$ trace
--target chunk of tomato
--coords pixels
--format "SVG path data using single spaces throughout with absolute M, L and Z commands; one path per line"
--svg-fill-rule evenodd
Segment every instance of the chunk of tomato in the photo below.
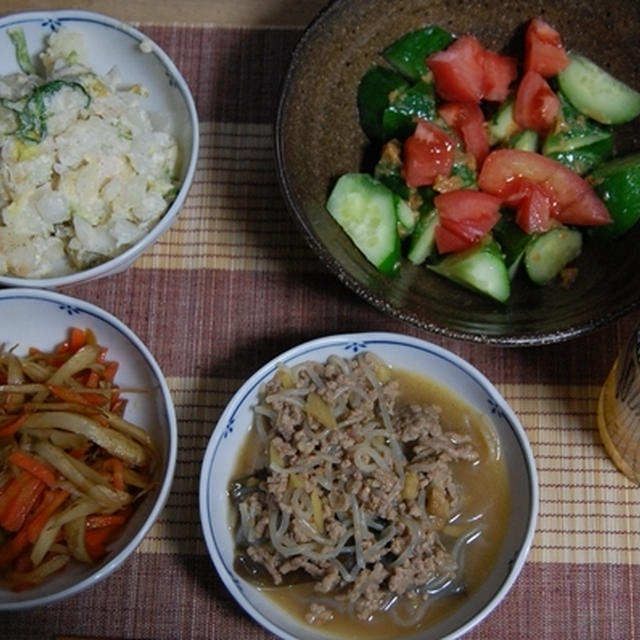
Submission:
M 489 194 L 469 189 L 460 189 L 440 194 L 434 198 L 434 203 L 438 212 L 439 220 L 435 236 L 437 249 L 440 253 L 444 253 L 466 249 L 479 242 L 493 227 L 498 222 L 500 215 L 499 210 L 501 203 L 500 199 Z
M 527 71 L 521 80 L 517 90 L 514 109 L 514 117 L 518 125 L 523 129 L 531 129 L 543 135 L 550 130 L 555 121 L 560 109 L 560 103 L 558 98 L 544 78 L 538 73 L 534 71 Z
M 455 149 L 455 141 L 440 127 L 426 120 L 419 120 L 414 133 L 405 141 L 404 146 L 403 176 L 408 186 L 415 187 L 432 185 L 438 177 L 449 177 L 453 165 Z
M 483 59 L 484 49 L 479 41 L 473 36 L 465 35 L 456 40 L 445 50 L 436 52 L 427 57 L 426 64 L 433 73 L 436 90 L 439 96 L 445 100 L 479 102 L 483 96 Z
M 545 77 L 551 77 L 556 75 L 568 65 L 570 61 L 569 57 L 564 47 L 559 32 L 541 18 L 536 17 L 529 22 L 525 36 L 525 46 L 524 67 L 525 71 L 534 71 Z
M 610 223 L 612 219 L 604 204 L 584 179 L 559 162 L 537 153 L 514 149 L 499 149 L 490 153 L 484 163 L 478 178 L 478 185 L 481 190 L 497 197 L 506 202 L 513 198 L 514 190 L 528 181 L 538 184 L 552 198 L 558 212 L 553 215 L 563 224 L 596 226 Z
M 511 83 L 516 79 L 518 74 L 517 67 L 517 61 L 513 58 L 501 55 L 489 50 L 485 50 L 483 54 L 483 98 L 490 101 L 502 101 L 506 99 L 509 93 Z
M 480 168 L 489 152 L 489 137 L 485 122 L 483 112 L 478 103 L 464 102 L 445 102 L 437 111 L 445 122 L 462 140 L 468 152 L 474 156 L 477 168 Z
M 441 254 L 463 251 L 473 246 L 474 242 L 470 241 L 465 237 L 449 229 L 438 223 L 434 232 L 434 238 L 437 250 Z
M 528 181 L 528 187 L 516 205 L 516 222 L 522 230 L 529 234 L 540 233 L 547 231 L 558 224 L 556 218 L 559 213 L 559 207 L 557 202 L 544 186 Z

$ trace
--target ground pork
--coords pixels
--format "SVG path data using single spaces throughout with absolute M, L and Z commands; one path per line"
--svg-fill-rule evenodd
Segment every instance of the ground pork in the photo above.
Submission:
M 241 524 L 238 533 L 239 546 L 256 564 L 264 567 L 275 584 L 282 584 L 288 574 L 305 572 L 319 593 L 332 593 L 337 601 L 346 603 L 359 619 L 367 620 L 397 597 L 406 593 L 426 595 L 425 586 L 432 580 L 453 577 L 458 567 L 441 542 L 439 532 L 458 505 L 458 490 L 451 471 L 451 461 L 473 461 L 478 458 L 468 437 L 445 432 L 438 407 L 399 404 L 399 387 L 384 364 L 368 352 L 349 359 L 331 358 L 325 363 L 308 363 L 289 369 L 283 368 L 263 387 L 262 402 L 276 418 L 268 421 L 264 454 L 270 462 L 263 476 L 253 476 L 253 491 L 240 492 L 239 507 L 254 515 Z M 306 407 L 307 398 L 312 393 L 320 397 L 336 421 L 332 426 Z M 313 624 L 323 624 L 333 615 L 327 605 L 312 604 L 305 619 Z M 276 527 L 268 527 L 270 515 Z

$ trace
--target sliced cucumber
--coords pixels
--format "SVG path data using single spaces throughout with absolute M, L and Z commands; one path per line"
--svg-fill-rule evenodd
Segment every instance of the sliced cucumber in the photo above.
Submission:
M 428 268 L 441 275 L 463 286 L 492 298 L 500 302 L 505 302 L 510 296 L 510 281 L 507 269 L 498 245 L 495 241 L 490 240 L 463 252 L 448 255 L 435 265 L 429 265 Z
M 510 279 L 513 280 L 523 259 L 526 248 L 533 237 L 529 234 L 525 233 L 517 224 L 513 217 L 506 214 L 501 215 L 499 220 L 492 230 L 492 234 L 502 249 L 505 263 Z
M 394 199 L 396 210 L 396 214 L 399 234 L 402 239 L 412 234 L 416 226 L 420 214 L 410 206 L 405 200 L 394 194 Z
M 532 239 L 525 249 L 524 263 L 527 273 L 533 282 L 540 285 L 545 285 L 555 278 L 566 266 L 580 255 L 582 247 L 582 235 L 579 231 L 563 227 L 556 227 Z
M 386 143 L 383 146 L 380 158 L 374 168 L 373 177 L 384 184 L 403 199 L 408 200 L 411 196 L 411 190 L 407 185 L 402 174 L 402 148 L 401 143 L 397 140 L 391 140 Z
M 435 231 L 438 221 L 437 209 L 433 208 L 421 216 L 411 237 L 407 257 L 411 263 L 417 265 L 421 264 L 429 257 L 433 254 L 435 246 Z
M 398 71 L 413 81 L 417 81 L 428 72 L 425 61 L 428 55 L 445 48 L 454 40 L 454 36 L 449 32 L 435 25 L 431 25 L 426 27 L 410 32 L 401 37 L 383 50 L 382 54 L 386 61 Z
M 436 108 L 435 89 L 434 84 L 420 81 L 414 85 L 391 94 L 388 107 L 384 111 L 382 117 L 382 123 L 385 141 L 395 138 L 403 139 L 412 134 L 416 127 L 415 118 L 421 118 L 432 120 L 437 116 Z
M 490 142 L 491 146 L 506 143 L 514 134 L 519 128 L 514 116 L 514 99 L 509 99 L 501 104 L 490 120 L 488 127 Z
M 397 196 L 384 185 L 367 174 L 349 173 L 340 177 L 331 192 L 326 205 L 330 214 L 343 229 L 366 258 L 382 273 L 389 274 L 396 272 L 400 264 L 400 241 L 397 229 L 396 202 Z
M 634 154 L 629 156 L 620 157 L 602 165 L 592 172 L 589 179 L 594 186 L 596 192 L 604 202 L 613 220 L 612 224 L 606 225 L 593 230 L 594 235 L 601 237 L 614 238 L 619 236 L 635 225 L 640 218 L 640 154 Z
M 357 105 L 360 124 L 365 134 L 372 140 L 378 142 L 385 140 L 385 133 L 383 125 L 383 115 L 390 103 L 390 96 L 395 92 L 407 89 L 409 85 L 403 76 L 391 69 L 378 66 L 374 66 L 365 73 L 358 86 L 357 95 Z
M 533 130 L 527 129 L 514 134 L 508 141 L 508 147 L 517 149 L 534 152 L 538 150 L 538 145 L 539 137 L 537 132 Z
M 561 103 L 561 109 L 559 121 L 552 131 L 547 135 L 542 146 L 542 153 L 560 162 L 580 175 L 584 175 L 610 157 L 613 149 L 613 135 L 611 126 L 602 124 L 586 116 L 574 107 L 560 91 L 558 95 Z
M 616 78 L 584 56 L 571 53 L 570 58 L 570 64 L 558 74 L 558 82 L 562 91 L 569 101 L 581 112 L 599 122 L 605 124 L 618 124 L 630 121 L 640 114 L 640 93 Z

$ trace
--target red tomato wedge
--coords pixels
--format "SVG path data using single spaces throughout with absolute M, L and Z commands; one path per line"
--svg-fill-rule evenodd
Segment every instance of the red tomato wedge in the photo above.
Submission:
M 446 49 L 428 56 L 426 62 L 433 74 L 437 93 L 443 100 L 466 102 L 479 102 L 483 99 L 494 101 L 502 101 L 508 96 L 510 84 L 517 78 L 517 64 L 515 59 L 485 49 L 475 37 L 467 35 L 456 40 Z
M 415 187 L 432 185 L 438 177 L 448 177 L 453 165 L 455 149 L 455 141 L 442 129 L 436 125 L 426 120 L 419 120 L 414 133 L 405 141 L 404 146 L 403 176 L 408 186 Z
M 490 153 L 484 163 L 478 178 L 478 185 L 481 190 L 506 202 L 513 193 L 515 180 L 527 180 L 537 184 L 557 203 L 557 212 L 554 216 L 563 224 L 597 226 L 610 223 L 612 220 L 604 204 L 585 180 L 559 162 L 536 153 L 513 149 L 500 149 Z
M 454 41 L 447 49 L 434 53 L 427 57 L 426 64 L 433 73 L 437 93 L 443 100 L 477 102 L 483 98 L 483 59 L 484 49 L 479 41 L 473 36 L 465 35 Z
M 514 117 L 518 125 L 523 129 L 532 129 L 543 135 L 549 131 L 554 123 L 560 109 L 560 104 L 559 100 L 545 79 L 538 73 L 534 71 L 527 71 L 521 80 L 517 90 L 514 111 Z
M 466 102 L 445 102 L 438 110 L 439 115 L 456 133 L 462 140 L 468 152 L 474 156 L 478 170 L 487 156 L 490 148 L 488 131 L 485 125 L 484 115 L 478 103 Z
M 440 253 L 464 250 L 479 242 L 493 227 L 498 222 L 500 215 L 499 210 L 501 203 L 500 198 L 476 190 L 466 189 L 462 189 L 440 194 L 434 198 L 434 203 L 438 212 L 439 221 L 435 236 L 437 248 Z
M 516 222 L 522 230 L 529 234 L 540 233 L 547 231 L 558 224 L 556 218 L 558 214 L 558 204 L 542 185 L 537 184 L 533 182 L 529 182 L 528 188 L 517 204 L 516 215 Z
M 513 58 L 507 56 L 503 56 L 489 50 L 485 50 L 483 56 L 483 96 L 485 100 L 494 101 L 502 101 L 506 99 L 509 93 L 509 89 L 512 82 L 516 79 L 518 74 L 517 65 L 517 61 Z
M 552 26 L 540 18 L 535 18 L 530 21 L 525 34 L 525 46 L 524 67 L 525 71 L 534 71 L 545 77 L 551 77 L 556 75 L 568 65 L 570 61 L 559 34 Z

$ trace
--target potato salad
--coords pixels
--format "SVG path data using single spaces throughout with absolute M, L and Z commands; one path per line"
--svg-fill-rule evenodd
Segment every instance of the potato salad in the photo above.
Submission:
M 63 29 L 51 34 L 35 65 L 27 54 L 24 34 L 18 29 L 10 33 L 20 71 L 0 77 L 0 273 L 27 278 L 55 277 L 94 266 L 121 253 L 145 235 L 163 215 L 176 195 L 179 157 L 177 142 L 171 135 L 155 128 L 150 114 L 143 106 L 146 89 L 140 84 L 124 85 L 116 68 L 101 76 L 90 68 L 83 35 Z

